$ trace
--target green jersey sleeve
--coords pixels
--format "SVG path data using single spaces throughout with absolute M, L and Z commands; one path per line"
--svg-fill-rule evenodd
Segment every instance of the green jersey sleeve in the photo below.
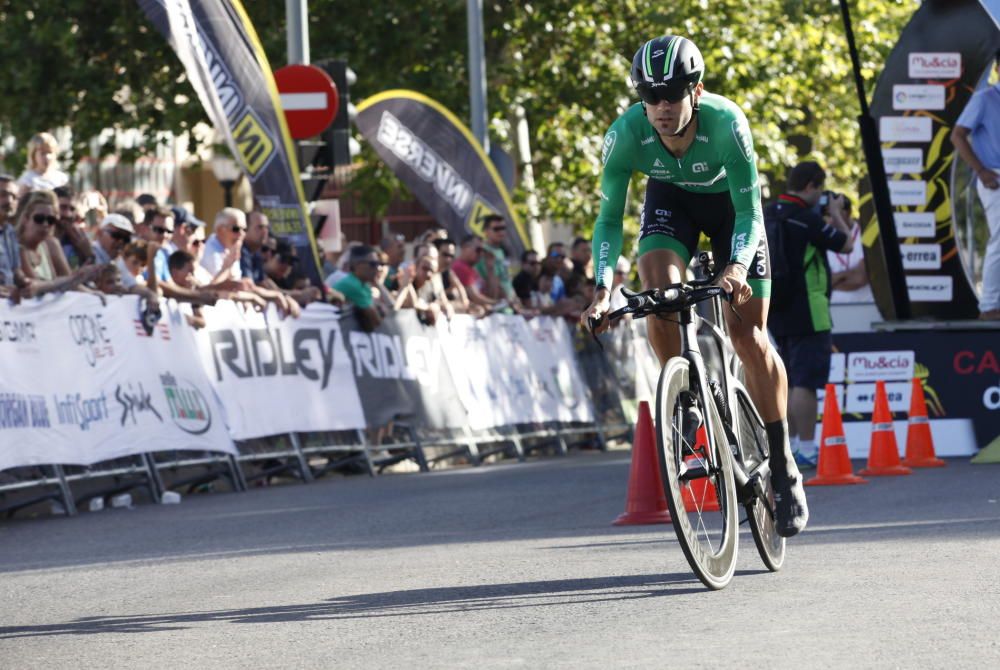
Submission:
M 746 117 L 739 108 L 735 108 L 731 122 L 728 147 L 724 150 L 723 157 L 731 198 L 735 212 L 735 219 L 731 244 L 731 256 L 728 262 L 737 263 L 749 268 L 754 259 L 764 226 L 759 183 L 752 138 Z
M 623 218 L 628 188 L 633 171 L 632 156 L 628 149 L 632 142 L 631 133 L 626 124 L 619 121 L 611 125 L 604 139 L 602 153 L 603 166 L 600 190 L 600 208 L 593 234 L 593 257 L 595 261 L 595 279 L 597 287 L 610 287 L 613 282 L 613 272 L 623 244 Z

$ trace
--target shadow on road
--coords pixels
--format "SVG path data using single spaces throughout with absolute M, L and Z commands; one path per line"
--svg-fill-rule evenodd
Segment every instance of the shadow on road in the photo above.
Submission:
M 690 573 L 676 573 L 542 581 L 432 588 L 363 594 L 334 598 L 310 604 L 151 615 L 90 617 L 60 624 L 0 627 L 0 639 L 64 635 L 81 635 L 111 633 L 143 633 L 185 629 L 200 623 L 226 623 L 249 624 L 412 616 L 460 612 L 556 606 L 704 593 L 704 589 Z M 741 571 L 741 574 L 756 574 L 757 571 Z

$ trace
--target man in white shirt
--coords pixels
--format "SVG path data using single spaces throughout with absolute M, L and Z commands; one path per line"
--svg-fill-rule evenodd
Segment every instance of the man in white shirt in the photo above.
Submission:
M 242 278 L 239 260 L 243 242 L 247 229 L 246 217 L 243 211 L 230 207 L 223 209 L 216 215 L 212 234 L 205 243 L 205 251 L 200 263 L 212 276 L 215 282 Z

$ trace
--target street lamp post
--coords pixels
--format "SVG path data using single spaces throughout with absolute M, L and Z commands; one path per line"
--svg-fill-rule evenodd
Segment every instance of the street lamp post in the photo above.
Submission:
M 232 190 L 235 184 L 242 174 L 239 166 L 234 159 L 228 156 L 215 155 L 211 160 L 211 168 L 214 175 L 224 190 L 224 201 L 226 207 L 232 207 Z

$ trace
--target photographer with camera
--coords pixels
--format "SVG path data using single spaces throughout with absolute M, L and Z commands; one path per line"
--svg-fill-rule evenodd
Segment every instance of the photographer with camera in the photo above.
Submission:
M 853 236 L 844 211 L 845 199 L 843 195 L 824 190 L 826 173 L 818 163 L 804 160 L 789 172 L 787 191 L 765 209 L 764 214 L 771 264 L 772 292 L 768 325 L 787 373 L 790 390 L 788 398 L 788 422 L 792 448 L 800 465 L 815 465 L 815 457 L 818 451 L 814 439 L 817 410 L 817 389 L 823 388 L 828 379 L 832 346 L 830 307 L 831 274 L 826 255 L 827 250 L 848 254 L 853 248 Z M 828 213 L 828 222 L 824 221 L 823 213 Z

